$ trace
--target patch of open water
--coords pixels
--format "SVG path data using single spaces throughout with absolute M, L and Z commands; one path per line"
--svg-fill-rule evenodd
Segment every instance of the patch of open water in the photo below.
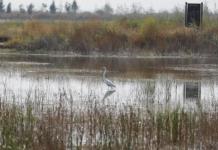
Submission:
M 21 103 L 25 101 L 28 93 L 35 93 L 43 95 L 45 99 L 44 103 L 55 103 L 55 98 L 61 90 L 72 95 L 75 101 L 80 105 L 92 98 L 100 101 L 106 105 L 124 104 L 129 105 L 136 105 L 142 107 L 147 107 L 160 108 L 181 106 L 188 110 L 201 111 L 217 111 L 218 105 L 218 77 L 217 79 L 218 70 L 217 59 L 212 59 L 206 58 L 202 59 L 180 58 L 154 58 L 150 59 L 140 58 L 118 58 L 72 57 L 50 57 L 46 55 L 17 55 L 19 56 L 0 55 L 1 60 L 0 71 L 0 91 L 1 97 L 7 96 L 7 100 L 15 98 Z M 115 83 L 116 89 L 109 89 L 102 81 L 102 66 L 108 67 L 108 72 L 107 77 Z

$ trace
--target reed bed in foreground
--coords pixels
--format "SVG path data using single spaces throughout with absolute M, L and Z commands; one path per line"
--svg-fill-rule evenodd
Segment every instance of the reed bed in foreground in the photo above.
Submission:
M 96 99 L 91 97 L 81 106 L 78 106 L 74 100 L 72 95 L 64 92 L 57 93 L 58 102 L 51 105 L 46 105 L 42 95 L 35 95 L 28 94 L 25 99 L 24 103 L 17 104 L 16 97 L 10 101 L 6 95 L 1 95 L 0 100 L 0 149 L 4 150 L 13 149 L 22 150 L 26 149 L 31 150 L 36 150 L 41 149 L 46 150 L 57 149 L 55 150 L 76 149 L 114 149 L 118 150 L 135 149 L 218 149 L 218 129 L 217 125 L 218 121 L 218 113 L 198 112 L 188 112 L 179 107 L 175 109 L 162 109 L 155 111 L 152 107 L 146 110 L 146 107 L 109 105 L 105 105 Z
M 33 50 L 42 52 L 43 50 L 73 52 L 81 54 L 91 54 L 95 53 L 112 54 L 123 53 L 138 54 L 136 53 L 151 54 L 149 53 L 164 55 L 170 54 L 170 55 L 183 53 L 188 54 L 217 54 L 218 45 L 217 44 L 218 28 L 216 20 L 207 20 L 205 21 L 202 29 L 190 28 L 185 28 L 183 23 L 174 18 L 163 19 L 156 17 L 149 16 L 142 19 L 122 19 L 110 21 L 95 20 L 79 22 L 67 21 L 52 21 L 48 22 L 35 20 L 22 22 L 6 22 L 0 24 L 0 36 L 11 37 L 7 44 L 7 48 L 14 48 L 22 50 Z

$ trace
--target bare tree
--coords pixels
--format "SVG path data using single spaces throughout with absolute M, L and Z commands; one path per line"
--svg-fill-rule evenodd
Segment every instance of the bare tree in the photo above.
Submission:
M 70 3 L 66 3 L 65 6 L 66 13 L 67 11 L 69 13 L 71 10 L 71 4 Z
M 120 7 L 119 5 L 116 9 L 116 13 L 121 15 L 128 14 L 130 11 L 128 7 L 120 5 Z
M 25 13 L 26 11 L 21 3 L 19 6 L 20 13 Z
M 46 12 L 47 10 L 47 4 L 46 3 L 42 3 L 42 12 Z
M 132 4 L 132 6 L 131 10 L 132 14 L 142 14 L 144 10 L 143 7 L 137 4 Z

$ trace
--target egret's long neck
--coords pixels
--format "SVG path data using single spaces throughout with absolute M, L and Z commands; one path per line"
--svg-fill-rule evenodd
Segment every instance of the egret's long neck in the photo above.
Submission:
M 106 77 L 105 78 L 106 75 L 106 69 L 104 69 L 103 76 L 103 81 Z

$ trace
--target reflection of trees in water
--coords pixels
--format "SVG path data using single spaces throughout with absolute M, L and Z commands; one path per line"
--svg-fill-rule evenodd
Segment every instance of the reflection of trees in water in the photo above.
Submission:
M 140 101 L 139 101 L 141 105 L 144 105 L 144 107 L 151 108 L 158 107 L 158 109 L 162 108 L 171 107 L 183 107 L 188 110 L 201 112 L 211 110 L 212 108 L 212 112 L 215 108 L 215 104 L 218 103 L 218 93 L 217 95 L 218 87 L 216 81 L 216 80 L 181 80 L 159 79 L 161 80 L 155 79 L 157 80 L 149 80 L 141 84 L 141 89 Z
M 191 102 L 195 104 L 196 105 L 199 112 L 202 112 L 201 96 L 201 82 L 199 81 L 191 81 L 193 82 L 189 81 L 191 82 L 185 82 L 184 85 L 184 99 L 186 103 Z
M 192 81 L 194 82 L 185 82 L 185 87 L 184 92 L 186 101 L 187 100 L 193 100 L 200 99 L 201 91 L 201 84 L 202 83 L 198 82 Z
M 183 104 L 183 99 L 186 106 L 184 106 L 184 107 L 188 106 L 197 108 L 200 112 L 202 110 L 201 93 L 201 82 L 197 81 L 172 80 L 168 79 L 163 79 L 159 80 L 148 80 L 143 85 L 142 83 L 140 88 L 141 93 L 137 93 L 137 95 L 142 94 L 138 97 L 140 97 L 140 101 L 141 105 L 143 105 L 148 108 L 151 108 L 158 107 L 158 109 L 165 107 L 169 107 L 170 108 L 175 106 L 180 106 L 180 104 Z

